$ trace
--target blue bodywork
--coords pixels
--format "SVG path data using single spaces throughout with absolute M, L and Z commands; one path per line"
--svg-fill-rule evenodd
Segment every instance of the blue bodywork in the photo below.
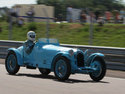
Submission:
M 49 69 L 52 71 L 53 71 L 54 65 L 55 60 L 59 57 L 61 56 L 67 58 L 70 62 L 71 68 L 71 72 L 72 74 L 77 73 L 84 73 L 86 74 L 92 71 L 94 71 L 97 69 L 90 67 L 90 63 L 94 61 L 93 60 L 97 57 L 103 58 L 104 56 L 103 54 L 99 53 L 94 53 L 90 55 L 88 55 L 88 51 L 86 50 L 84 53 L 82 50 L 78 49 L 64 47 L 60 46 L 57 40 L 53 39 L 39 39 L 35 44 L 31 53 L 29 54 L 26 53 L 24 49 L 24 46 L 22 46 L 18 48 L 12 48 L 8 49 L 8 51 L 12 51 L 16 54 L 17 60 L 19 66 L 30 66 L 38 68 L 42 68 Z M 79 59 L 81 59 L 76 56 L 79 54 L 83 55 L 84 59 L 83 57 L 82 60 L 84 62 L 79 62 L 80 63 L 85 63 L 83 64 L 78 65 L 78 60 Z

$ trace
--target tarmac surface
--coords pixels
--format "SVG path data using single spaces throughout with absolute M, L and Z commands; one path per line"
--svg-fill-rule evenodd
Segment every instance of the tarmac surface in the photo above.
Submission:
M 106 76 L 102 81 L 98 82 L 93 82 L 89 76 L 88 75 L 80 74 L 71 75 L 69 79 L 70 80 L 64 81 L 66 82 L 61 82 L 56 79 L 53 73 L 49 73 L 51 74 L 47 76 L 42 76 L 38 70 L 31 70 L 24 68 L 25 67 L 20 68 L 19 72 L 15 75 L 14 76 L 10 75 L 6 72 L 4 64 L 0 64 L 0 94 L 125 94 L 125 79 L 122 77 L 115 77 L 110 74 L 112 74 L 115 72 L 111 70 L 108 70 L 107 75 L 111 76 L 112 77 L 108 77 Z M 118 71 L 116 72 L 119 74 L 120 74 Z
M 111 77 L 120 78 L 124 78 L 125 80 L 125 71 L 112 70 L 107 70 L 106 76 Z M 5 60 L 4 59 L 0 59 L 0 64 L 4 64 L 5 62 Z

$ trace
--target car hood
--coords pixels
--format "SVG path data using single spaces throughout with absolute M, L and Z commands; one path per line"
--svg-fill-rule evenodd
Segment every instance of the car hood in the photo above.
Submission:
M 52 50 L 56 51 L 60 51 L 65 52 L 71 50 L 73 50 L 75 53 L 77 50 L 77 49 L 65 47 L 53 45 L 46 45 L 42 47 L 44 48 L 42 49 L 47 50 L 51 50 L 52 52 Z

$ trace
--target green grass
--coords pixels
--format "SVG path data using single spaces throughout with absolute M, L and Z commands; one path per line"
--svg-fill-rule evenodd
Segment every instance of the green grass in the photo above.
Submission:
M 85 45 L 89 45 L 89 26 L 88 24 L 84 25 L 83 26 L 77 23 L 72 23 L 74 24 L 68 23 L 57 24 L 55 23 L 51 23 L 50 26 L 50 30 L 49 34 L 50 38 L 55 38 L 59 39 L 60 43 L 69 44 L 76 44 Z M 94 25 L 93 41 L 93 45 L 98 46 L 104 46 L 121 47 L 125 47 L 125 25 L 119 24 L 107 24 L 103 26 Z M 30 26 L 32 27 L 30 23 L 24 23 L 26 24 L 22 27 L 19 27 L 15 25 L 13 27 L 12 40 L 22 41 L 26 40 L 26 36 L 28 29 L 29 31 Z M 36 27 L 35 33 L 36 32 L 37 34 L 37 39 L 41 37 L 46 37 L 46 23 L 35 23 Z M 4 22 L 0 22 L 0 26 L 2 27 L 2 32 L 0 32 L 0 40 L 8 40 L 8 23 Z

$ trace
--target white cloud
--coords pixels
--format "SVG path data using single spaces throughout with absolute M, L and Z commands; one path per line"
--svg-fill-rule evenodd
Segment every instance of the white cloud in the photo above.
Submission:
M 4 6 L 10 7 L 16 4 L 36 4 L 36 0 L 0 0 L 0 7 L 6 7 Z

